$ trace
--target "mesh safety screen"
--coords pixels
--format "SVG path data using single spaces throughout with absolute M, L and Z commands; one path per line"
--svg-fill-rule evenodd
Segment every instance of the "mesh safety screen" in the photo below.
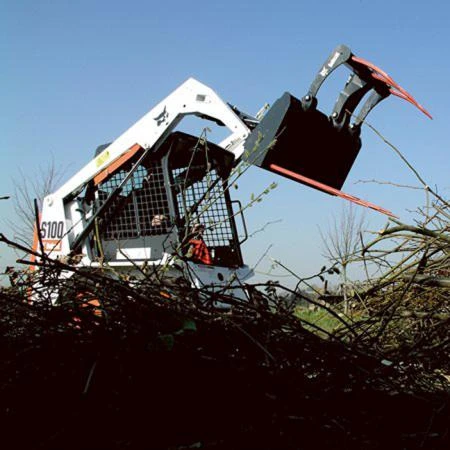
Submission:
M 181 168 L 172 170 L 174 182 L 174 191 L 177 192 L 176 199 L 178 209 L 180 216 L 185 217 L 189 226 L 199 223 L 203 224 L 205 227 L 203 238 L 208 247 L 229 246 L 233 244 L 233 234 L 230 222 L 223 183 L 214 169 L 208 172 L 206 176 L 199 181 L 189 184 L 183 175 L 186 173 L 186 168 Z M 189 170 L 195 171 L 196 167 L 191 167 Z
M 138 167 L 124 186 L 119 196 L 113 200 L 104 215 L 101 230 L 101 237 L 106 240 L 118 240 L 135 238 L 166 233 L 170 232 L 171 224 L 169 218 L 169 208 L 161 161 L 148 161 Z M 127 171 L 123 170 L 116 173 L 100 185 L 98 191 L 98 206 L 102 205 L 107 198 L 123 181 L 127 175 Z

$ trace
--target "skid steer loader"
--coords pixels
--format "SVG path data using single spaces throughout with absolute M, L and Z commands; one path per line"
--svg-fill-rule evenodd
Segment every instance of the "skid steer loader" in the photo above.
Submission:
M 116 271 L 139 277 L 142 266 L 178 271 L 194 286 L 220 290 L 237 289 L 245 296 L 243 285 L 252 275 L 252 271 L 244 262 L 240 247 L 247 238 L 240 203 L 231 199 L 228 184 L 230 173 L 241 162 L 257 166 L 329 194 L 343 197 L 386 214 L 390 212 L 340 191 L 361 147 L 360 127 L 369 112 L 381 101 L 392 94 L 410 102 L 428 116 L 428 112 L 382 70 L 352 53 L 348 47 L 341 45 L 336 48 L 321 67 L 306 94 L 300 99 L 289 93 L 284 93 L 263 116 L 254 117 L 225 102 L 209 87 L 192 78 L 188 79 L 113 142 L 98 148 L 94 158 L 59 189 L 44 199 L 35 245 L 39 241 L 47 257 L 68 261 L 78 267 L 93 268 L 107 265 Z M 230 134 L 219 145 L 174 129 L 189 114 L 209 120 L 228 129 Z M 330 115 L 318 110 L 317 95 L 322 84 L 333 71 L 343 65 L 350 69 L 350 75 Z M 242 218 L 244 237 L 237 232 L 236 218 Z M 363 97 L 367 98 L 355 119 L 354 114 Z

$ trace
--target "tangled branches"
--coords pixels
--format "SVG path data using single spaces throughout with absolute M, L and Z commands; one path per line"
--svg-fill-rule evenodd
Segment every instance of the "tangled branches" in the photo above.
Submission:
M 353 307 L 352 315 L 354 322 L 351 333 L 343 329 L 339 333 L 340 338 L 352 339 L 355 344 L 370 348 L 388 358 L 397 364 L 407 364 L 411 370 L 433 372 L 443 375 L 448 383 L 450 372 L 450 337 L 449 333 L 450 315 L 450 211 L 448 202 L 439 197 L 434 202 L 419 210 L 418 218 L 413 225 L 407 225 L 393 218 L 384 229 L 378 232 L 376 238 L 367 243 L 362 242 L 362 260 L 368 271 L 378 274 L 355 289 L 351 300 Z
M 193 288 L 183 280 L 158 273 L 147 274 L 139 280 L 116 276 L 106 268 L 86 271 L 64 263 L 43 258 L 39 271 L 16 278 L 15 285 L 0 292 L 0 326 L 3 355 L 0 365 L 2 409 L 2 422 L 10 432 L 3 438 L 29 448 L 239 448 L 318 448 L 437 448 L 444 445 L 448 435 L 448 403 L 435 373 L 427 387 L 423 382 L 432 371 L 422 369 L 418 378 L 418 350 L 426 348 L 416 340 L 413 348 L 407 338 L 409 354 L 404 354 L 405 344 L 393 335 L 398 324 L 411 324 L 405 333 L 416 336 L 415 317 L 405 317 L 406 305 L 413 300 L 416 291 L 434 307 L 442 308 L 448 291 L 440 290 L 439 300 L 433 293 L 436 287 L 416 284 L 403 272 L 382 286 L 369 286 L 361 298 L 372 315 L 363 321 L 343 315 L 320 301 L 272 283 L 259 286 L 246 286 L 251 301 L 245 301 L 224 292 Z M 340 325 L 336 331 L 327 330 L 294 315 L 295 305 L 300 299 L 333 314 Z M 404 355 L 393 365 L 386 364 L 381 357 L 400 355 Z M 441 330 L 440 319 L 426 316 Z M 397 351 L 387 345 L 395 339 L 399 342 Z M 25 422 L 29 433 L 17 434 Z

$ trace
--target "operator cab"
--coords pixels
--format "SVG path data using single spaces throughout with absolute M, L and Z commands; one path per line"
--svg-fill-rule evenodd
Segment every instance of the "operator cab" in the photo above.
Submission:
M 91 248 L 93 256 L 115 265 L 130 263 L 140 264 L 145 261 L 161 262 L 165 254 L 186 257 L 186 246 L 190 231 L 195 224 L 202 224 L 205 228 L 202 236 L 211 256 L 212 266 L 235 268 L 243 266 L 238 234 L 234 218 L 233 203 L 230 198 L 227 181 L 232 169 L 234 158 L 233 154 L 214 144 L 182 132 L 175 132 L 170 134 L 160 147 L 141 160 L 143 148 L 97 185 L 96 184 L 94 213 L 102 207 L 112 193 L 116 194 L 98 220 L 91 235 Z

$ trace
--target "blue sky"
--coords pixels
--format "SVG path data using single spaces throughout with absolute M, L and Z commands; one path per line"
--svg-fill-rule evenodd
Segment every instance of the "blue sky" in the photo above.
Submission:
M 370 1 L 364 0 L 307 2 L 301 1 L 180 1 L 162 2 L 140 1 L 42 1 L 0 0 L 1 113 L 0 128 L 0 152 L 2 164 L 0 195 L 12 194 L 12 179 L 19 177 L 20 169 L 31 176 L 53 156 L 60 166 L 66 167 L 66 179 L 90 160 L 96 147 L 115 138 L 188 77 L 192 76 L 209 85 L 224 99 L 253 114 L 266 102 L 272 103 L 286 90 L 301 98 L 318 69 L 335 45 L 345 42 L 356 54 L 381 66 L 431 112 L 435 120 L 430 121 L 407 103 L 390 96 L 369 117 L 369 122 L 378 129 L 405 154 L 430 184 L 437 185 L 443 194 L 449 194 L 449 142 L 450 66 L 448 59 L 450 8 L 445 1 Z M 244 247 L 247 263 L 255 263 L 271 243 L 269 257 L 280 260 L 300 274 L 312 273 L 322 265 L 319 225 L 323 227 L 341 210 L 343 201 L 312 190 L 258 169 L 253 169 L 240 182 L 236 195 L 244 202 L 275 180 L 280 186 L 263 202 L 247 211 L 249 229 L 254 232 L 268 222 L 280 221 L 267 227 L 265 233 L 257 233 Z M 343 190 L 390 209 L 406 220 L 411 220 L 408 211 L 422 204 L 424 198 L 416 192 L 372 184 L 355 184 L 358 180 L 375 178 L 402 184 L 417 184 L 413 176 L 400 160 L 369 129 L 363 128 L 363 147 Z M 344 69 L 321 94 L 319 107 L 326 109 L 331 107 L 348 72 Z M 5 218 L 14 220 L 11 200 L 0 202 L 1 231 L 11 235 L 4 223 Z M 0 245 L 0 271 L 14 260 L 14 254 Z M 386 220 L 375 213 L 366 213 L 372 227 L 378 229 Z M 267 258 L 257 268 L 263 272 L 268 269 L 271 260 Z

